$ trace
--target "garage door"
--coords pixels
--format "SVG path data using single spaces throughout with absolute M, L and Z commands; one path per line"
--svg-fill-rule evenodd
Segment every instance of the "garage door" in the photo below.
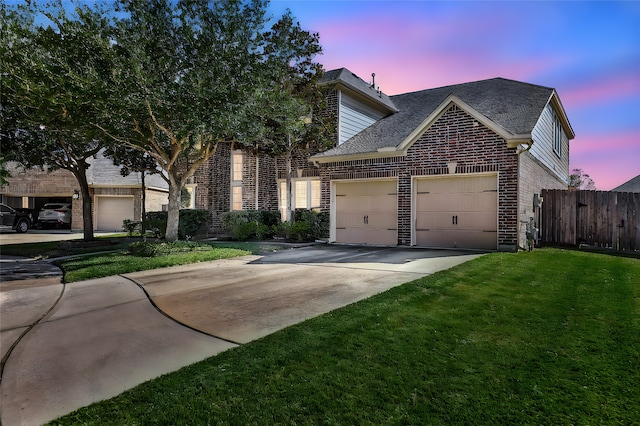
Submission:
M 467 176 L 440 178 L 415 178 L 413 188 L 414 194 L 415 244 L 419 246 L 450 248 L 497 249 L 497 175 L 485 175 L 483 176 Z
M 133 197 L 97 197 L 95 210 L 96 212 L 96 229 L 100 231 L 121 231 L 123 228 L 123 220 L 126 219 L 134 220 L 134 201 Z
M 397 245 L 397 180 L 376 181 L 340 182 L 335 183 L 335 241 L 341 243 L 371 244 L 380 245 Z

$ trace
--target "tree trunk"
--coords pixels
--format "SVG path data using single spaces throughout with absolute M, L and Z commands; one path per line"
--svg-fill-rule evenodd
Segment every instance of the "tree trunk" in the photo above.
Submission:
M 92 208 L 92 201 L 86 176 L 86 168 L 79 166 L 77 169 L 72 171 L 76 178 L 80 187 L 82 199 L 83 225 L 84 241 L 93 241 L 94 239 Z
M 145 227 L 146 205 L 146 194 L 145 175 L 145 171 L 143 170 L 139 173 L 141 173 L 141 232 L 144 237 L 146 231 Z
M 291 151 L 288 151 L 286 158 L 286 177 L 287 199 L 287 207 L 286 220 L 291 223 L 295 220 L 295 207 L 293 204 L 293 194 L 292 181 L 291 156 Z
M 174 177 L 170 175 L 169 190 L 169 200 L 167 224 L 165 236 L 165 240 L 170 242 L 178 239 L 179 214 L 180 208 L 181 187 L 178 180 Z

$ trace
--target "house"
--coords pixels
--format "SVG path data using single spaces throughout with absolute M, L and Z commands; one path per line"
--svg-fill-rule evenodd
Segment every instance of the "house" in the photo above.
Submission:
M 616 192 L 629 192 L 640 193 L 640 175 L 639 175 L 635 177 L 626 182 L 619 186 L 611 190 L 611 191 Z
M 127 176 L 121 176 L 119 167 L 114 165 L 112 160 L 99 153 L 96 157 L 88 160 L 90 166 L 86 174 L 92 199 L 94 231 L 121 231 L 123 219 L 141 220 L 142 208 L 142 181 L 140 173 L 132 173 Z M 39 211 L 46 202 L 68 202 L 72 204 L 71 230 L 83 230 L 82 200 L 77 181 L 70 171 L 65 170 L 45 171 L 35 168 L 24 170 L 15 165 L 10 169 L 11 177 L 7 179 L 8 184 L 0 187 L 1 201 L 13 207 L 23 207 Z M 161 210 L 168 202 L 168 184 L 158 175 L 145 175 L 145 207 L 147 211 Z
M 483 249 L 512 251 L 525 246 L 526 225 L 532 217 L 539 224 L 542 189 L 567 189 L 569 173 L 569 141 L 575 136 L 557 92 L 551 88 L 500 78 L 491 79 L 390 96 L 346 69 L 326 71 L 321 83 L 328 95 L 328 112 L 337 119 L 336 147 L 304 158 L 297 157 L 294 176 L 294 204 L 300 208 L 314 208 L 331 212 L 330 242 L 337 243 Z M 212 210 L 212 229 L 216 228 L 216 218 L 222 212 L 237 209 L 284 209 L 283 165 L 260 153 L 259 147 L 242 150 L 226 145 L 195 177 L 196 205 Z
M 556 91 L 550 88 L 498 78 L 414 92 L 389 97 L 390 105 L 381 93 L 374 102 L 370 95 L 376 88 L 362 81 L 354 85 L 357 78 L 345 69 L 328 72 L 325 82 L 339 99 L 361 101 L 358 111 L 365 116 L 376 120 L 370 124 L 364 119 L 359 122 L 362 129 L 330 150 L 313 156 L 309 159 L 319 167 L 322 187 L 321 208 L 331 211 L 331 242 L 455 248 L 514 250 L 524 246 L 526 225 L 530 218 L 538 219 L 541 189 L 567 188 L 569 170 L 569 140 L 575 136 Z M 354 110 L 353 104 L 337 102 L 338 116 L 342 119 L 344 115 L 339 109 Z M 371 109 L 384 114 L 390 106 L 398 110 L 379 118 L 372 116 Z

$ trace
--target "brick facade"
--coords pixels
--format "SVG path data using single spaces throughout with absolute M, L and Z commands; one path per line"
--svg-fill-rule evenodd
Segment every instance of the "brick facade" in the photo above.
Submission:
M 231 210 L 231 156 L 234 147 L 240 150 L 241 146 L 233 147 L 229 144 L 220 144 L 214 156 L 198 170 L 194 177 L 196 185 L 196 208 L 208 209 L 210 213 L 208 224 L 210 234 L 218 234 L 222 232 L 220 215 Z M 284 158 L 274 158 L 255 150 L 254 146 L 242 149 L 243 157 L 242 187 L 243 191 L 243 210 L 267 210 L 274 211 L 279 209 L 278 190 L 278 180 L 286 179 L 286 162 Z M 318 176 L 318 169 L 308 162 L 309 152 L 306 148 L 294 151 L 291 163 L 293 177 L 311 177 Z M 258 194 L 256 206 L 256 186 Z
M 541 195 L 543 189 L 567 189 L 567 185 L 529 152 L 524 152 L 520 155 L 519 170 L 519 194 L 518 219 L 519 223 L 518 242 L 520 248 L 525 248 L 526 238 L 525 234 L 526 230 L 525 225 L 532 216 L 539 228 L 539 209 L 534 207 L 533 200 L 535 194 Z
M 517 182 L 518 160 L 515 149 L 509 149 L 504 139 L 488 128 L 479 123 L 462 109 L 452 105 L 407 151 L 406 156 L 372 159 L 355 160 L 322 164 L 320 170 L 322 185 L 322 209 L 328 211 L 330 207 L 331 180 L 348 179 L 362 179 L 392 177 L 398 177 L 398 244 L 403 245 L 411 245 L 411 179 L 415 176 L 444 175 L 448 173 L 448 162 L 457 162 L 456 173 L 468 174 L 494 172 L 498 173 L 498 194 L 499 198 L 498 215 L 498 245 L 500 249 L 515 250 L 517 245 L 517 229 L 518 184 Z

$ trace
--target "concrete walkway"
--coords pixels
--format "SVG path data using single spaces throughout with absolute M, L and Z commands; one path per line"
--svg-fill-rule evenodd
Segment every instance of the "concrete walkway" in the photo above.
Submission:
M 0 310 L 2 370 L 1 385 L 1 421 L 4 426 L 41 424 L 96 401 L 112 397 L 143 382 L 264 336 L 288 326 L 365 298 L 411 280 L 463 263 L 480 255 L 457 252 L 394 248 L 390 249 L 330 246 L 316 246 L 274 253 L 266 256 L 252 256 L 135 273 L 62 285 L 57 278 L 0 282 Z

